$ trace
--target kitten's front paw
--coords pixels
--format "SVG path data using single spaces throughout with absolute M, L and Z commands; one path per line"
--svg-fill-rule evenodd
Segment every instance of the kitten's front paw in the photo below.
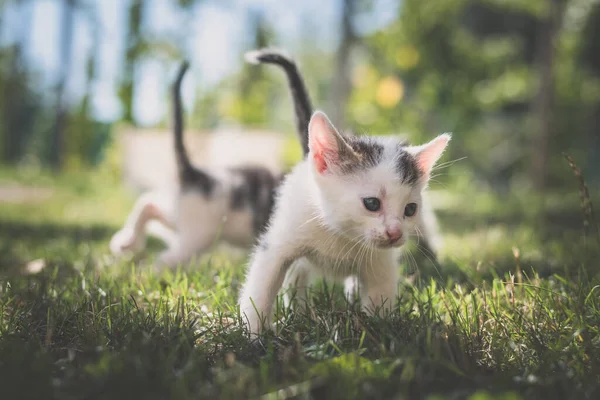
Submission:
M 344 290 L 346 299 L 350 304 L 354 304 L 360 294 L 360 284 L 358 278 L 355 276 L 349 276 L 344 281 Z
M 273 328 L 270 325 L 268 318 L 265 322 L 264 318 L 261 319 L 252 304 L 245 306 L 243 303 L 240 307 L 241 315 L 244 326 L 250 334 L 251 338 L 255 338 L 265 331 L 265 329 Z
M 145 246 L 145 238 L 140 236 L 135 235 L 134 229 L 124 228 L 113 235 L 110 242 L 109 246 L 112 254 L 116 256 L 121 256 L 128 252 L 131 252 L 135 254 L 139 253 Z

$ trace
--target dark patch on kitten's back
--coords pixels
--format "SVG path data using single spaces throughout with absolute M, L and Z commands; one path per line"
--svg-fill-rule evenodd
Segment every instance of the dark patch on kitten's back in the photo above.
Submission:
M 281 181 L 281 177 L 273 175 L 268 169 L 257 167 L 248 167 L 244 168 L 237 168 L 231 169 L 231 172 L 240 177 L 240 182 L 233 188 L 230 206 L 232 210 L 240 210 L 246 207 L 250 207 L 253 215 L 253 228 L 257 236 L 262 232 L 267 223 L 273 208 L 275 197 L 275 192 Z
M 180 175 L 181 184 L 181 188 L 183 191 L 192 190 L 201 193 L 205 198 L 209 198 L 213 192 L 218 182 L 214 178 L 203 171 L 192 166 Z

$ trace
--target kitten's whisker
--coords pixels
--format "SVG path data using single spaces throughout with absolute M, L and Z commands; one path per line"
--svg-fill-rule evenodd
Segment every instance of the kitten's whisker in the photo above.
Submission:
M 363 260 L 366 253 L 368 246 L 367 248 L 368 243 L 364 240 L 362 241 L 361 242 L 361 246 L 360 251 L 357 255 L 358 263 L 358 265 L 359 270 L 361 266 L 364 267 Z M 369 266 L 367 264 L 367 272 L 370 272 Z
M 353 244 L 351 248 L 343 255 L 345 256 L 340 257 L 341 253 L 345 250 L 348 245 L 353 243 L 355 240 L 360 239 L 361 235 L 359 234 L 352 239 L 346 243 L 344 245 L 341 250 L 339 250 L 337 255 L 335 259 L 334 269 L 337 273 L 337 268 L 341 266 L 341 264 L 346 256 L 349 254 L 356 245 L 360 243 L 360 240 Z
M 405 250 L 403 253 L 403 260 L 406 264 L 409 271 L 412 266 L 412 265 L 411 261 L 409 252 L 410 253 L 409 249 L 405 249 Z
M 420 248 L 417 249 L 426 257 L 431 261 L 434 266 L 434 268 L 439 278 L 442 278 L 442 275 L 440 270 L 436 261 L 428 257 L 426 253 Z
M 357 274 L 360 269 L 360 265 L 361 266 L 359 259 L 361 249 L 362 250 L 364 243 L 362 237 L 361 240 L 359 242 L 361 246 L 357 251 L 355 255 L 355 257 L 353 257 L 350 270 L 354 273 L 355 268 L 357 272 Z
M 366 257 L 367 252 L 369 248 L 370 244 L 368 241 L 363 239 L 362 244 L 361 251 L 359 254 L 359 262 L 358 264 L 360 269 L 360 266 L 364 266 L 363 261 Z M 366 267 L 368 269 L 364 272 L 371 273 L 371 268 L 368 264 Z
M 374 244 L 371 243 L 370 245 L 371 251 L 371 267 L 372 273 L 375 273 L 375 268 L 376 268 L 373 262 L 373 253 L 374 253 L 376 249 Z
M 361 234 L 357 237 L 358 241 L 358 245 L 359 243 L 361 246 L 357 251 L 356 257 L 352 260 L 351 269 L 350 267 L 351 272 L 353 271 L 356 260 L 359 256 L 361 253 L 362 249 L 364 245 L 364 239 L 362 236 L 362 234 Z M 360 269 L 360 261 L 357 266 L 357 271 L 359 267 Z M 354 248 L 356 245 L 352 247 Z M 347 252 L 346 256 L 348 254 Z
M 434 252 L 428 249 L 424 249 L 420 247 L 419 248 L 424 255 L 427 256 L 425 253 L 426 250 L 432 258 L 427 257 L 431 260 L 429 261 L 435 262 L 435 258 L 436 256 Z M 426 237 L 421 231 L 418 226 L 415 226 L 416 230 L 417 230 L 418 236 L 419 238 L 421 237 L 426 238 Z M 419 241 L 417 243 L 419 244 L 420 239 L 417 240 Z
M 420 272 L 420 268 L 419 263 L 418 263 L 413 251 L 411 251 L 411 256 L 414 261 L 414 267 L 415 273 L 419 273 Z
M 424 256 L 428 258 L 428 260 L 435 264 L 435 258 L 436 256 L 434 252 L 428 249 L 425 249 L 421 246 L 419 246 L 421 237 L 426 238 L 426 237 L 421 231 L 418 226 L 415 226 L 417 234 L 417 247 L 421 252 Z M 425 252 L 426 250 L 429 254 L 428 256 Z
M 313 221 L 318 219 L 322 219 L 322 217 L 319 213 L 315 213 L 313 217 L 310 218 L 300 225 L 298 228 L 301 228 L 307 224 Z
M 429 182 L 433 182 L 441 186 L 445 189 L 449 188 L 448 187 L 447 183 L 444 183 L 430 177 Z M 436 176 L 438 176 L 437 174 Z
M 337 234 L 332 234 L 328 236 L 328 239 L 325 245 L 329 245 L 329 247 L 327 249 L 327 253 L 332 249 L 338 239 Z M 345 230 L 338 233 L 341 235 L 345 234 L 345 233 L 349 230 Z
M 458 162 L 468 158 L 466 156 L 457 159 L 448 161 L 443 163 L 437 164 L 437 165 L 433 167 L 431 171 L 435 171 L 441 169 L 447 168 L 453 165 L 457 162 Z
M 361 254 L 357 252 L 357 256 L 352 260 L 350 271 L 351 272 L 350 276 L 352 276 L 356 279 L 360 280 L 359 278 L 361 274 L 361 264 L 359 258 L 359 254 Z M 361 250 L 364 245 L 365 241 L 364 237 L 361 237 Z
M 417 250 L 418 250 L 433 264 L 435 269 L 437 273 L 440 278 L 442 277 L 441 272 L 438 267 L 438 265 L 435 254 L 430 250 L 424 248 L 420 246 L 417 246 Z M 417 227 L 416 227 L 418 232 L 420 232 Z
M 435 265 L 437 265 L 436 255 L 432 252 L 429 250 L 422 247 L 419 247 L 418 250 L 430 261 Z
M 417 225 L 414 226 L 415 230 L 417 239 L 417 244 L 421 243 L 420 242 L 420 238 L 423 236 L 422 233 Z
M 370 246 L 371 250 L 370 251 L 370 263 L 372 267 L 374 263 L 373 262 L 373 256 L 375 251 L 375 247 L 374 244 L 371 243 Z

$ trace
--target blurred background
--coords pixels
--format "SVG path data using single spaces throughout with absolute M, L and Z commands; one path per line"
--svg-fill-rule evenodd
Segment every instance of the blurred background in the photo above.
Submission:
M 454 134 L 443 168 L 432 182 L 444 226 L 456 236 L 457 249 L 467 233 L 476 239 L 469 251 L 478 252 L 497 237 L 525 242 L 533 254 L 551 237 L 563 244 L 569 227 L 580 233 L 582 228 L 578 180 L 562 156 L 567 152 L 581 168 L 593 195 L 600 185 L 600 0 L 299 0 L 0 0 L 0 202 L 5 236 L 10 241 L 22 227 L 23 238 L 39 231 L 37 223 L 45 219 L 62 222 L 56 232 L 65 232 L 64 223 L 104 225 L 93 236 L 103 241 L 122 223 L 133 201 L 132 191 L 120 192 L 123 187 L 143 189 L 172 181 L 170 86 L 182 58 L 190 59 L 193 68 L 184 81 L 183 92 L 190 149 L 199 163 L 262 162 L 275 169 L 287 169 L 302 156 L 294 130 L 293 110 L 284 74 L 272 66 L 255 66 L 244 63 L 245 51 L 265 46 L 281 47 L 298 62 L 316 107 L 325 110 L 338 126 L 362 134 L 402 134 L 417 144 L 446 131 Z M 503 243 L 501 254 L 509 254 L 511 243 Z M 64 233 L 65 242 L 75 237 Z
M 475 178 L 503 192 L 517 184 L 538 189 L 560 186 L 573 177 L 562 159 L 563 150 L 574 156 L 590 182 L 600 181 L 600 159 L 594 156 L 600 149 L 600 2 L 580 0 L 351 0 L 286 2 L 271 0 L 0 0 L 0 161 L 6 165 L 39 165 L 61 171 L 99 166 L 123 127 L 168 129 L 170 104 L 168 89 L 180 59 L 189 57 L 194 68 L 184 85 L 188 129 L 207 131 L 233 127 L 266 129 L 288 135 L 293 133 L 293 112 L 283 74 L 272 67 L 244 65 L 243 52 L 267 45 L 282 48 L 297 59 L 316 106 L 327 111 L 338 125 L 364 134 L 404 133 L 415 143 L 445 131 L 455 133 L 449 159 L 467 157 L 458 164 Z

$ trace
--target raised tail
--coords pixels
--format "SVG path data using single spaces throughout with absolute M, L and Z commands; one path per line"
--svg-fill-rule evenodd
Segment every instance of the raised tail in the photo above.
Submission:
M 258 50 L 250 51 L 245 54 L 245 58 L 247 62 L 255 64 L 263 63 L 270 64 L 275 64 L 283 68 L 287 76 L 288 82 L 290 88 L 295 111 L 297 131 L 303 151 L 303 156 L 307 155 L 309 151 L 308 140 L 308 127 L 313 110 L 310 98 L 306 89 L 303 78 L 300 74 L 294 61 L 275 49 L 264 48 Z
M 181 87 L 183 79 L 189 67 L 189 61 L 183 61 L 180 67 L 172 89 L 173 103 L 173 116 L 174 120 L 173 124 L 174 136 L 175 154 L 179 176 L 181 181 L 183 181 L 185 177 L 190 175 L 190 171 L 194 169 L 192 166 L 183 141 L 183 132 L 184 128 L 183 119 L 183 109 L 181 95 Z
M 180 183 L 187 188 L 194 188 L 207 196 L 210 195 L 215 185 L 215 181 L 209 174 L 202 170 L 194 167 L 191 162 L 184 144 L 183 137 L 184 126 L 183 119 L 183 109 L 181 95 L 181 87 L 183 79 L 189 67 L 189 62 L 183 61 L 180 67 L 172 89 L 173 101 L 173 123 L 175 155 Z

